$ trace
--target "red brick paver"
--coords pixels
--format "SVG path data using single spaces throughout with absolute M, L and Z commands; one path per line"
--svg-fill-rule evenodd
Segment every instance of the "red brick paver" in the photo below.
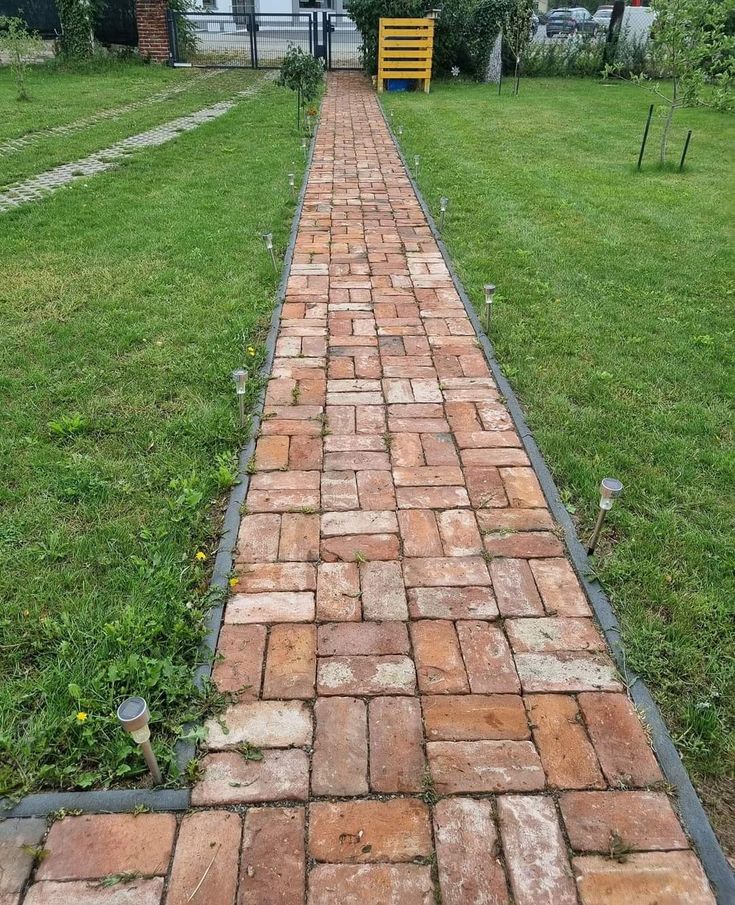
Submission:
M 18 905 L 30 874 L 25 903 L 280 905 L 433 905 L 553 905 L 710 905 L 715 901 L 664 790 L 647 735 L 623 688 L 564 549 L 538 482 L 474 337 L 474 332 L 390 138 L 369 83 L 355 74 L 330 77 L 291 268 L 262 428 L 237 549 L 237 582 L 226 608 L 214 681 L 237 698 L 219 720 L 213 720 L 191 803 L 198 812 L 177 819 L 169 815 L 69 817 L 55 824 L 43 843 L 37 821 L 13 821 L 0 836 L 0 857 L 14 866 L 0 875 L 0 905 Z M 35 868 L 24 842 L 49 849 Z M 128 871 L 130 881 L 100 886 L 99 879 Z

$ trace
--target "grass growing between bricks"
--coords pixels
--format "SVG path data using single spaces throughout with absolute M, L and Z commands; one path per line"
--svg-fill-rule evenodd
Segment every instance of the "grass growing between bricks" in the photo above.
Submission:
M 31 68 L 31 102 L 16 102 L 8 70 L 0 69 L 0 121 L 4 117 L 13 127 L 4 122 L 3 128 L 8 134 L 0 137 L 0 142 L 61 124 L 70 125 L 77 120 L 105 110 L 113 110 L 132 102 L 139 102 L 166 90 L 185 85 L 185 90 L 163 99 L 154 99 L 140 108 L 91 124 L 69 134 L 37 134 L 28 146 L 0 154 L 0 185 L 7 185 L 107 147 L 115 142 L 227 98 L 251 85 L 259 76 L 252 71 L 236 70 L 202 74 L 202 70 L 172 70 L 179 78 L 162 80 L 159 74 L 164 68 L 121 63 L 112 70 L 119 72 L 120 86 L 115 94 L 104 78 L 97 102 L 87 91 L 99 73 L 94 69 L 84 75 L 43 66 Z M 52 110 L 63 110 L 65 117 L 59 124 L 53 116 L 44 115 L 41 104 L 48 104 Z M 38 74 L 50 68 L 56 73 L 51 82 Z M 30 108 L 34 114 L 33 127 L 28 124 L 27 113 Z M 85 102 L 68 105 L 68 100 L 78 96 Z
M 84 788 L 137 779 L 141 760 L 114 721 L 115 706 L 129 692 L 148 697 L 158 754 L 167 768 L 184 719 L 198 715 L 212 703 L 209 694 L 196 694 L 191 679 L 208 605 L 207 573 L 214 555 L 221 500 L 235 478 L 235 455 L 245 436 L 239 427 L 230 371 L 245 363 L 257 366 L 278 280 L 259 234 L 273 230 L 276 249 L 284 251 L 293 210 L 286 173 L 303 170 L 303 158 L 292 122 L 291 96 L 271 85 L 220 119 L 155 150 L 131 155 L 120 169 L 77 184 L 1 218 L 0 253 L 4 265 L 0 301 L 4 337 L 0 354 L 0 399 L 4 423 L 0 444 L 0 548 L 2 552 L 0 634 L 0 793 L 17 794 L 46 787 Z
M 635 164 L 650 97 L 638 88 L 571 80 L 524 80 L 518 99 L 488 86 L 434 83 L 431 94 L 384 95 L 386 107 L 403 126 L 402 147 L 409 163 L 421 155 L 419 184 L 438 222 L 439 196 L 450 197 L 444 237 L 461 277 L 478 308 L 484 308 L 482 285 L 489 281 L 499 285 L 491 334 L 499 360 L 521 397 L 531 426 L 583 538 L 588 537 L 597 513 L 597 484 L 604 475 L 614 475 L 625 483 L 625 496 L 609 519 L 595 563 L 621 619 L 630 666 L 640 671 L 656 695 L 683 756 L 727 845 L 735 847 L 727 817 L 735 804 L 732 769 L 735 746 L 735 668 L 732 656 L 735 549 L 732 532 L 735 477 L 731 405 L 734 391 L 732 231 L 734 186 L 728 151 L 735 139 L 735 119 L 704 110 L 677 110 L 671 146 L 677 159 L 688 128 L 694 131 L 686 172 L 661 171 L 655 163 L 660 122 L 653 129 L 643 173 L 636 173 Z

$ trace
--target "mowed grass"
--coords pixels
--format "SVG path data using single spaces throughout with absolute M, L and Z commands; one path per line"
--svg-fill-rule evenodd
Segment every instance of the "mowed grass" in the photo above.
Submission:
M 444 238 L 473 301 L 483 308 L 483 282 L 498 284 L 492 337 L 499 360 L 520 395 L 531 426 L 583 538 L 588 536 L 597 513 L 598 481 L 607 474 L 624 481 L 625 495 L 610 517 L 594 564 L 622 620 L 628 660 L 655 692 L 680 750 L 713 811 L 722 810 L 722 833 L 735 805 L 732 770 L 735 763 L 735 541 L 735 458 L 733 416 L 735 330 L 733 248 L 735 119 L 722 114 L 688 109 L 677 111 L 671 145 L 677 163 L 687 128 L 694 132 L 685 173 L 661 170 L 656 163 L 661 119 L 655 120 L 643 173 L 634 169 L 650 97 L 638 87 L 576 80 L 524 80 L 517 99 L 490 86 L 433 83 L 431 94 L 383 95 L 385 106 L 404 127 L 402 146 L 410 164 L 420 154 L 420 188 L 437 217 L 439 196 L 450 198 Z
M 293 209 L 286 173 L 303 170 L 303 157 L 293 123 L 291 94 L 269 83 L 227 115 L 160 148 L 133 154 L 120 169 L 82 182 L 0 218 L 1 285 L 0 406 L 4 425 L 0 434 L 0 672 L 0 793 L 19 793 L 44 787 L 81 788 L 133 780 L 141 771 L 140 758 L 115 722 L 115 707 L 126 694 L 143 694 L 152 708 L 155 743 L 170 778 L 171 748 L 186 718 L 195 717 L 212 704 L 211 694 L 196 695 L 191 681 L 205 613 L 213 601 L 207 591 L 207 573 L 214 554 L 221 502 L 235 475 L 235 455 L 246 434 L 238 426 L 231 371 L 242 364 L 257 367 L 278 281 L 260 235 L 272 229 L 278 253 L 284 252 Z
M 107 147 L 120 140 L 227 98 L 249 86 L 259 76 L 247 70 L 217 71 L 171 69 L 134 63 L 118 63 L 84 72 L 70 71 L 51 65 L 31 67 L 29 79 L 31 101 L 17 102 L 14 83 L 7 68 L 0 69 L 0 144 L 7 139 L 28 136 L 33 138 L 28 146 L 0 153 L 0 187 L 43 172 L 55 166 L 70 162 Z M 113 111 L 131 102 L 147 100 L 147 104 L 136 110 L 120 113 L 66 135 L 44 134 L 43 129 L 70 124 L 100 111 Z M 185 85 L 187 89 L 163 100 L 155 98 L 161 91 Z M 94 94 L 97 80 L 101 82 L 99 95 Z M 112 79 L 112 75 L 119 79 L 119 85 Z M 171 73 L 162 79 L 161 72 Z

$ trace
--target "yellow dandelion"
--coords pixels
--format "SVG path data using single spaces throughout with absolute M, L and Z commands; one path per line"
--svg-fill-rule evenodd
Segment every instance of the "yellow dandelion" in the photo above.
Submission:
M 88 713 L 87 712 L 79 711 L 76 715 L 76 720 L 81 723 L 86 721 L 88 717 Z
M 239 578 L 235 577 L 229 579 L 229 583 L 231 587 L 235 587 L 239 582 Z
M 207 559 L 207 557 L 206 553 L 200 550 L 195 554 L 196 561 L 197 560 L 201 562 Z
M 247 347 L 247 353 L 251 356 L 255 356 L 256 352 L 255 348 L 252 346 Z

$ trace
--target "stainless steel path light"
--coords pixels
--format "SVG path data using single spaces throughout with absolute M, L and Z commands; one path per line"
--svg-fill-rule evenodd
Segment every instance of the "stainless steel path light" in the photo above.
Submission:
M 245 397 L 248 374 L 247 370 L 240 368 L 232 372 L 232 378 L 235 384 L 236 392 L 238 400 L 240 420 L 240 426 L 243 427 L 245 423 Z
M 295 200 L 295 174 L 292 172 L 288 174 L 288 179 L 291 195 L 292 200 Z
M 419 172 L 421 159 L 419 154 L 414 156 L 415 174 L 415 179 L 418 179 Z
M 277 273 L 277 265 L 273 245 L 273 233 L 267 233 L 263 235 L 266 248 L 270 254 L 274 269 Z
M 146 701 L 142 697 L 134 696 L 126 699 L 118 706 L 117 717 L 123 729 L 129 733 L 134 741 L 139 745 L 154 782 L 157 786 L 162 783 L 162 775 L 150 742 L 151 735 L 149 725 L 150 715 Z
M 401 124 L 399 124 L 397 130 L 398 137 L 403 135 L 403 125 Z
M 486 333 L 489 334 L 492 317 L 493 298 L 497 287 L 493 284 L 484 284 L 486 319 Z
M 613 506 L 614 500 L 620 496 L 623 490 L 623 484 L 618 480 L 614 478 L 605 478 L 601 481 L 600 488 L 600 498 L 599 507 L 600 509 L 593 533 L 588 548 L 588 554 L 592 554 L 596 547 L 601 531 L 606 514 Z
M 307 139 L 305 136 L 301 138 L 301 149 L 305 157 L 307 154 L 308 148 L 308 144 Z
M 448 202 L 448 198 L 442 195 L 439 200 L 440 206 L 440 229 L 443 233 L 444 228 L 446 211 L 447 211 Z

